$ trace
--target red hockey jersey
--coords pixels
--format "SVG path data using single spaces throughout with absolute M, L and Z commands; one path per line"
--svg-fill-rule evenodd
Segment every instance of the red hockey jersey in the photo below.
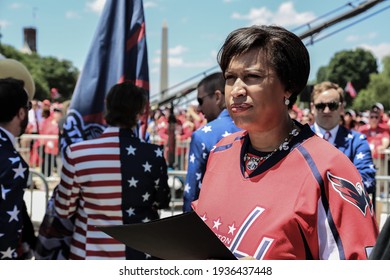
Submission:
M 238 132 L 221 140 L 210 155 L 199 199 L 192 204 L 196 212 L 215 233 L 220 239 L 237 257 L 252 256 L 258 259 L 367 259 L 378 235 L 378 229 L 370 199 L 364 188 L 360 175 L 349 159 L 340 151 L 314 134 L 309 127 L 297 124 L 302 130 L 295 136 L 286 150 L 280 150 L 264 162 L 249 176 L 245 176 L 243 159 L 249 140 L 247 132 Z

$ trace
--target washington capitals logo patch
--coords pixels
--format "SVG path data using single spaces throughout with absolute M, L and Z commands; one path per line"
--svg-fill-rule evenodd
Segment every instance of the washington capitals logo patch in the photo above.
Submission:
M 333 175 L 329 172 L 327 172 L 327 176 L 333 187 L 340 195 L 343 199 L 355 206 L 361 211 L 364 216 L 366 216 L 367 207 L 372 215 L 373 209 L 368 194 L 360 182 L 357 182 L 356 185 L 347 180 Z

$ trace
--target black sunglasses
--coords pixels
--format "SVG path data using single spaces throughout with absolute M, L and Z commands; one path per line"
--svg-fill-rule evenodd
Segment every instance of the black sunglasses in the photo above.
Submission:
M 202 100 L 206 97 L 212 95 L 214 95 L 214 93 L 210 93 L 202 97 L 198 97 L 197 100 L 200 106 L 202 106 L 204 101 Z
M 321 111 L 325 110 L 326 107 L 328 107 L 330 111 L 334 111 L 338 109 L 340 104 L 340 102 L 330 102 L 328 103 L 320 103 L 314 104 L 314 105 L 317 110 L 321 110 Z

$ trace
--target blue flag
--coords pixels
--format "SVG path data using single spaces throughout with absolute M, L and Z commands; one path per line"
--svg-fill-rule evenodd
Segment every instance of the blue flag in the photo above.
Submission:
M 105 97 L 112 86 L 122 81 L 131 81 L 149 92 L 149 79 L 146 36 L 143 6 L 142 0 L 107 0 L 103 11 L 86 60 L 80 76 L 77 82 L 63 129 L 63 134 L 61 138 L 61 148 L 62 152 L 69 145 L 80 141 L 94 138 L 100 135 L 105 127 L 104 115 Z M 145 117 L 142 123 L 144 133 L 146 132 L 147 118 L 148 112 L 145 112 Z

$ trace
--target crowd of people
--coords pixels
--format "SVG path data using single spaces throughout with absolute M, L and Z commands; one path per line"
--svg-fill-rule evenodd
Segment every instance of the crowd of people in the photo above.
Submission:
M 218 54 L 218 60 L 221 70 L 202 79 L 197 86 L 197 105 L 175 110 L 167 107 L 152 111 L 147 125 L 150 142 L 138 138 L 133 131 L 138 124 L 147 103 L 146 91 L 130 82 L 123 82 L 113 86 L 107 94 L 105 101 L 105 120 L 108 126 L 101 135 L 94 139 L 72 144 L 59 156 L 58 138 L 48 139 L 42 138 L 30 144 L 29 161 L 25 161 L 15 148 L 17 138 L 24 133 L 61 136 L 61 127 L 69 103 L 61 104 L 34 100 L 34 83 L 26 68 L 17 61 L 4 59 L 18 70 L 10 73 L 9 66 L 0 76 L 0 147 L 1 151 L 0 248 L 0 259 L 23 259 L 30 252 L 39 247 L 36 258 L 64 259 L 155 259 L 148 254 L 131 249 L 100 231 L 100 226 L 146 223 L 160 218 L 159 210 L 168 207 L 171 197 L 168 181 L 169 153 L 173 122 L 175 143 L 189 142 L 191 146 L 175 149 L 176 157 L 187 159 L 183 169 L 187 171 L 183 195 L 183 212 L 194 211 L 238 259 L 368 259 L 375 245 L 379 232 L 372 200 L 375 196 L 376 183 L 375 176 L 389 146 L 389 117 L 381 103 L 374 104 L 365 112 L 358 113 L 345 107 L 344 92 L 340 86 L 329 81 L 314 86 L 310 102 L 305 108 L 299 108 L 297 100 L 307 82 L 310 70 L 309 54 L 299 37 L 279 26 L 253 26 L 235 30 L 229 34 Z M 42 223 L 37 240 L 31 225 L 23 199 L 24 190 L 27 186 L 28 167 L 39 165 L 46 176 L 51 176 L 53 171 L 42 158 L 39 149 L 47 156 L 61 158 L 60 181 L 53 191 L 48 210 L 55 223 Z M 50 238 L 50 233 L 55 233 L 55 243 Z M 67 242 L 60 242 L 63 232 Z M 63 231 L 51 227 L 64 227 Z

